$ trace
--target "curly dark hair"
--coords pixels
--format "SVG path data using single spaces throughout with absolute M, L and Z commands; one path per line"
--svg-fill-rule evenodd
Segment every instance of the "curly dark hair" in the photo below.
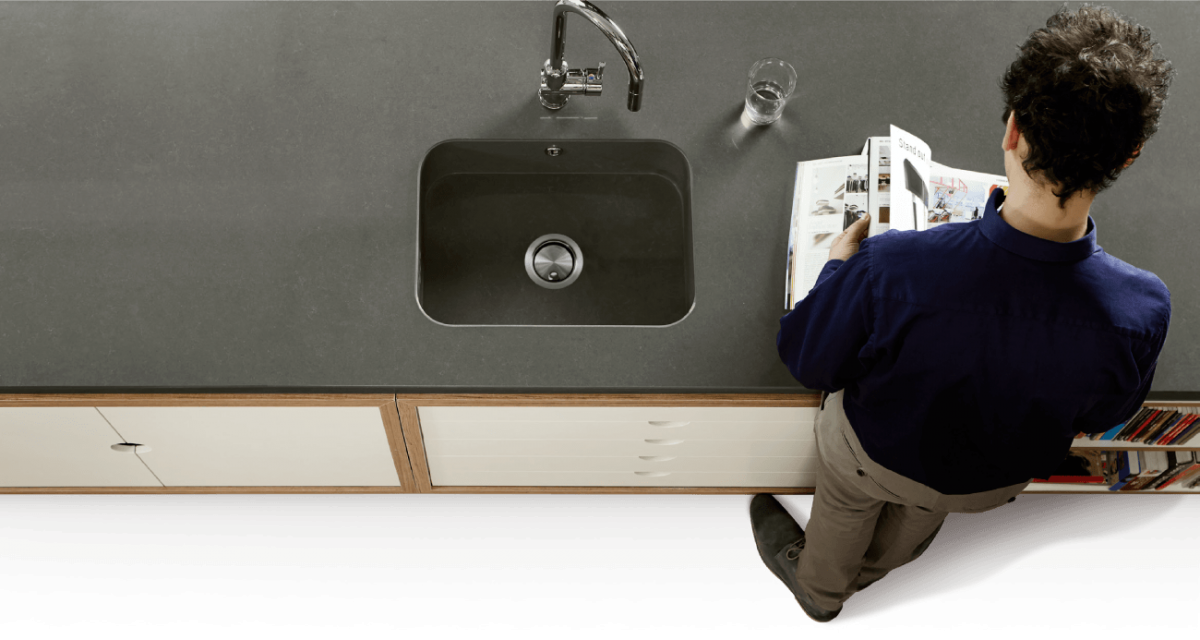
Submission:
M 1021 162 L 1024 169 L 1037 183 L 1055 185 L 1060 208 L 1078 191 L 1087 190 L 1097 193 L 1110 186 L 1130 160 L 1140 155 L 1142 144 L 1155 133 L 1174 70 L 1169 60 L 1154 57 L 1150 31 L 1105 7 L 1085 5 L 1072 14 L 1064 5 L 1019 47 L 1019 56 L 1008 68 L 1000 84 L 1005 102 L 1003 121 L 1007 122 L 1011 112 L 1028 144 L 1030 154 Z

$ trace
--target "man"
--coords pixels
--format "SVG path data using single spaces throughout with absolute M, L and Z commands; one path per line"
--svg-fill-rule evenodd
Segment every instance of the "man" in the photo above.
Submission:
M 1136 413 L 1148 393 L 1170 321 L 1170 293 L 1154 274 L 1134 267 L 1102 251 L 1090 213 L 1092 200 L 1132 163 L 1156 128 L 1172 73 L 1170 62 L 1154 58 L 1149 31 L 1104 8 L 1085 6 L 1072 13 L 1063 8 L 1028 38 L 1003 78 L 1005 129 L 1001 144 L 1010 188 L 991 192 L 982 219 L 918 232 L 890 232 L 866 239 L 868 219 L 858 221 L 835 238 L 828 261 L 808 295 L 782 321 L 776 344 L 783 362 L 805 387 L 824 391 L 815 427 L 818 455 L 816 488 L 807 533 L 770 494 L 755 495 L 749 509 L 761 558 L 815 621 L 832 620 L 850 596 L 925 552 L 948 514 L 987 511 L 1013 501 L 1033 478 L 1047 478 L 1066 455 L 1075 434 L 1105 432 Z

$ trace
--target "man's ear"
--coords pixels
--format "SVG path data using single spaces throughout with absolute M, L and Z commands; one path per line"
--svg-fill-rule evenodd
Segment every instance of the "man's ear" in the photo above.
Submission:
M 1132 155 L 1122 167 L 1122 171 L 1123 170 L 1129 167 L 1140 155 L 1144 142 L 1137 147 Z
M 1004 138 L 1002 140 L 1002 151 L 1016 150 L 1020 135 L 1020 131 L 1015 120 L 1015 112 L 1010 112 L 1006 127 Z

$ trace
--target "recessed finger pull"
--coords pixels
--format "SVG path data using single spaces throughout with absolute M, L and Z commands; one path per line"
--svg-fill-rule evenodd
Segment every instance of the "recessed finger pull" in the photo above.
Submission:
M 649 424 L 659 427 L 670 428 L 681 427 L 690 424 L 690 421 L 649 421 Z
M 111 445 L 111 449 L 118 452 L 127 453 L 147 453 L 153 450 L 149 446 L 137 443 L 122 442 L 117 444 Z

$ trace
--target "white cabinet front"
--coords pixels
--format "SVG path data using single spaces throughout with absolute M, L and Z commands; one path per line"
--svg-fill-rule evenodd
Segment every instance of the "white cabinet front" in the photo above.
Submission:
M 418 407 L 418 412 L 432 486 L 585 486 L 798 487 L 815 485 L 816 457 L 813 424 L 817 409 L 804 407 Z
M 162 487 L 137 454 L 113 451 L 112 445 L 121 443 L 122 439 L 94 407 L 0 407 L 0 486 L 11 487 Z
M 104 407 L 99 409 L 126 440 L 150 446 L 152 451 L 141 456 L 165 486 L 400 486 L 379 407 Z

